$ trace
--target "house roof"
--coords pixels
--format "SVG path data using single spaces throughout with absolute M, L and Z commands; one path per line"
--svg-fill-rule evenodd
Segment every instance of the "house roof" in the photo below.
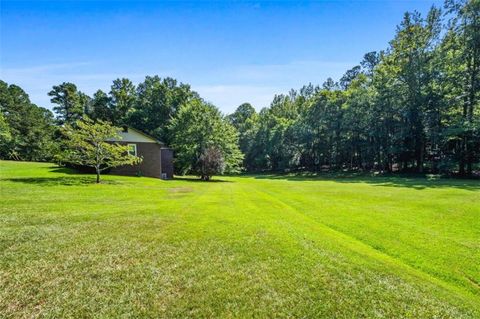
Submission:
M 110 141 L 119 142 L 135 142 L 152 143 L 156 143 L 162 145 L 160 146 L 164 146 L 164 143 L 153 137 L 145 133 L 133 128 L 129 127 L 124 127 L 119 133 L 119 134 L 121 138 L 110 139 Z

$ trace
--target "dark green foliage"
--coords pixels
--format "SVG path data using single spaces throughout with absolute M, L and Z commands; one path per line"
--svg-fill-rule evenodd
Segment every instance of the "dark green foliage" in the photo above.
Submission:
M 480 155 L 480 110 L 479 106 L 480 100 L 480 0 L 465 0 L 453 1 L 449 0 L 445 2 L 447 11 L 453 15 L 448 28 L 444 46 L 446 62 L 446 68 L 445 72 L 449 75 L 446 80 L 446 92 L 450 99 L 448 100 L 449 112 L 452 128 L 451 132 L 455 138 L 450 142 L 451 149 L 459 163 L 459 169 L 460 173 L 472 174 L 474 162 L 478 162 Z
M 56 149 L 56 145 L 53 140 L 54 129 L 53 122 L 53 114 L 48 110 L 37 106 L 31 103 L 27 94 L 19 87 L 15 85 L 10 85 L 0 80 L 0 158 L 7 159 L 35 161 L 39 161 L 51 159 Z
M 427 170 L 435 173 L 456 172 L 470 176 L 478 165 L 480 158 L 480 112 L 479 107 L 480 89 L 480 1 L 476 0 L 447 1 L 446 8 L 451 20 L 443 21 L 440 9 L 433 7 L 425 18 L 416 12 L 406 13 L 403 20 L 397 29 L 397 34 L 386 51 L 367 53 L 359 65 L 347 71 L 338 84 L 329 78 L 320 88 L 309 85 L 298 92 L 292 91 L 287 95 L 276 95 L 270 107 L 261 111 L 257 116 L 243 117 L 240 109 L 231 116 L 232 122 L 239 131 L 242 150 L 245 154 L 245 167 L 250 170 L 335 169 L 351 169 L 395 171 L 401 170 L 421 173 Z
M 227 116 L 227 120 L 236 128 L 239 134 L 239 147 L 243 154 L 248 154 L 252 156 L 249 158 L 244 158 L 244 166 L 246 169 L 250 169 L 254 168 L 254 163 L 255 159 L 253 151 L 254 145 L 254 139 L 258 124 L 258 115 L 252 105 L 248 103 L 244 103 L 238 107 L 235 112 Z
M 223 117 L 216 107 L 199 99 L 195 99 L 184 105 L 180 108 L 177 115 L 171 122 L 168 127 L 172 135 L 172 146 L 176 155 L 176 159 L 175 163 L 177 171 L 182 174 L 191 173 L 196 174 L 202 177 L 206 175 L 202 168 L 201 159 L 209 149 L 215 149 L 221 151 L 222 161 L 226 172 L 231 173 L 238 172 L 242 161 L 242 155 L 238 147 L 238 135 L 234 127 Z M 217 171 L 222 174 L 222 169 Z
M 0 112 L 0 149 L 2 150 L 2 154 L 5 154 L 9 152 L 5 152 L 8 147 L 8 146 L 12 139 L 11 130 L 7 122 L 6 121 L 4 116 L 2 112 Z
M 64 83 L 53 87 L 53 89 L 47 94 L 52 97 L 51 100 L 52 103 L 57 104 L 53 108 L 57 115 L 57 120 L 59 124 L 70 123 L 70 124 L 81 118 L 84 113 L 88 111 L 89 97 L 77 90 L 76 84 L 64 82 Z
M 108 95 L 101 90 L 98 90 L 90 101 L 88 109 L 90 111 L 85 113 L 93 119 L 98 120 L 107 121 L 115 125 L 119 125 L 126 124 L 128 115 L 134 110 L 137 100 L 136 89 L 133 83 L 129 79 L 123 78 L 114 80 Z
M 111 109 L 110 104 L 111 99 L 106 93 L 101 90 L 94 93 L 93 98 L 91 101 L 90 111 L 88 115 L 92 118 L 98 120 L 107 121 L 111 121 L 113 118 L 113 113 Z
M 138 85 L 136 92 L 136 102 L 134 108 L 129 111 L 129 115 L 126 123 L 167 143 L 171 143 L 171 136 L 168 130 L 168 125 L 181 106 L 194 98 L 199 96 L 195 92 L 191 91 L 189 86 L 181 83 L 179 85 L 175 79 L 169 78 L 162 79 L 157 76 L 147 76 L 144 81 Z
M 128 79 L 123 78 L 114 80 L 111 87 L 109 103 L 111 116 L 110 120 L 114 126 L 115 125 L 125 124 L 128 114 L 134 109 L 136 101 L 136 93 L 134 84 Z

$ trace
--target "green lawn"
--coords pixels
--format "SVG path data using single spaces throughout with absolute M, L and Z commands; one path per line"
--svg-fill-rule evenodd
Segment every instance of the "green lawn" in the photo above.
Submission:
M 164 181 L 149 178 L 105 176 L 104 183 L 96 185 L 92 175 L 78 175 L 48 163 L 0 162 L 0 318 L 37 317 L 75 318 L 86 317 L 182 317 L 210 317 L 372 318 L 480 318 L 480 181 L 441 180 L 371 177 L 314 177 L 262 175 L 258 176 L 222 177 L 222 181 L 206 183 L 191 179 Z

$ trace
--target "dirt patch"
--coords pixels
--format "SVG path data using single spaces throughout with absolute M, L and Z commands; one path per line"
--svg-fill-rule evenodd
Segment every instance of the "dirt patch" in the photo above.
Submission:
M 169 193 L 174 194 L 190 193 L 193 192 L 193 189 L 189 187 L 176 187 L 174 188 L 170 188 L 168 191 Z

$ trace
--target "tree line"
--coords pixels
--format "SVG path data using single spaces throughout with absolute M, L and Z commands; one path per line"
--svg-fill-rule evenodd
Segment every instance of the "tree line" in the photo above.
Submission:
M 177 173 L 196 173 L 202 176 L 202 171 L 210 168 L 201 159 L 218 159 L 213 166 L 225 172 L 248 171 L 280 171 L 303 170 L 313 171 L 338 169 L 448 173 L 470 175 L 480 166 L 480 0 L 446 0 L 443 10 L 433 6 L 425 17 L 416 12 L 407 13 L 397 28 L 395 36 L 384 51 L 367 53 L 359 64 L 346 72 L 337 82 L 329 79 L 319 87 L 310 84 L 286 94 L 276 95 L 270 105 L 258 112 L 248 103 L 240 105 L 234 113 L 225 116 L 213 105 L 205 101 L 187 85 L 170 78 L 148 76 L 136 86 L 127 78 L 114 80 L 109 92 L 98 90 L 91 97 L 77 89 L 74 83 L 64 83 L 54 86 L 49 93 L 55 114 L 31 103 L 26 93 L 17 86 L 0 81 L 0 154 L 2 158 L 29 160 L 50 160 L 61 147 L 58 126 L 71 125 L 83 118 L 108 122 L 115 126 L 128 125 L 155 137 L 173 147 L 176 155 L 175 166 Z
M 406 13 L 387 49 L 381 52 L 371 52 L 366 54 L 360 64 L 347 71 L 337 83 L 329 79 L 321 86 L 308 85 L 284 95 L 276 95 L 269 108 L 262 109 L 258 114 L 250 104 L 241 105 L 229 118 L 240 134 L 240 147 L 245 156 L 244 164 L 247 170 L 335 169 L 360 169 L 364 170 L 428 172 L 436 173 L 457 172 L 462 175 L 471 175 L 480 158 L 480 116 L 479 99 L 480 77 L 480 1 L 447 1 L 443 12 L 434 6 L 424 18 L 418 12 Z

